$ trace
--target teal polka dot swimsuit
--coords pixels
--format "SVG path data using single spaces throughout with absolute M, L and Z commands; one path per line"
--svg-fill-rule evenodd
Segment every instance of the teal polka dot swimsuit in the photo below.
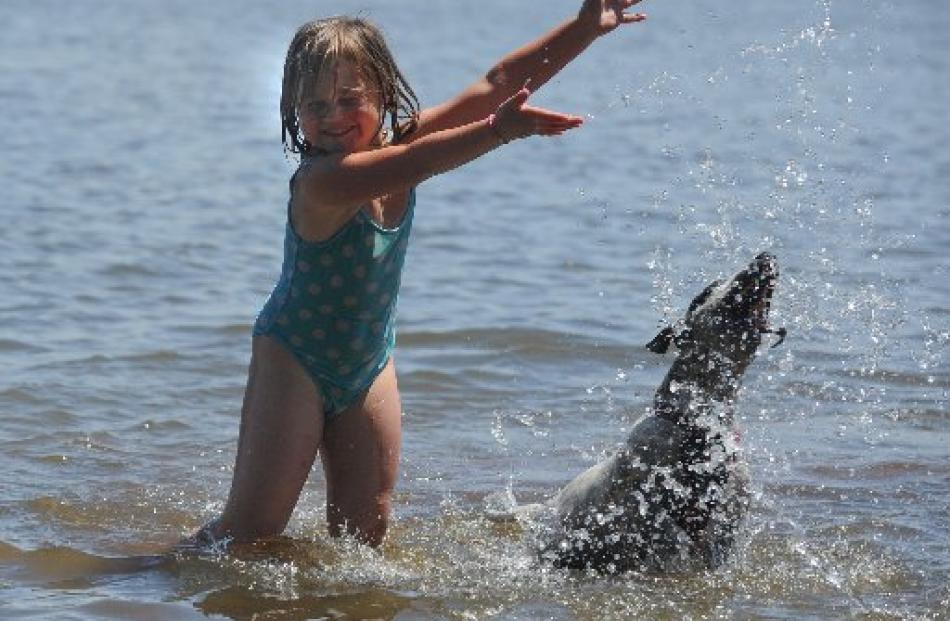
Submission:
M 304 240 L 295 231 L 288 213 L 281 276 L 259 315 L 253 330 L 253 335 L 268 335 L 286 346 L 310 375 L 324 399 L 324 414 L 328 419 L 342 412 L 366 390 L 386 365 L 395 345 L 396 332 L 394 322 L 402 269 L 409 238 L 416 194 L 412 189 L 402 221 L 393 229 L 383 228 L 361 210 L 330 239 L 318 242 Z

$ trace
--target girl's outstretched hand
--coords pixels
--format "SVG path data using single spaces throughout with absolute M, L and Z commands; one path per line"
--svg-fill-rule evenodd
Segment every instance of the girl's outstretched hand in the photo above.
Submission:
M 625 11 L 642 0 L 584 0 L 578 16 L 594 28 L 598 35 L 606 34 L 621 25 L 642 21 L 646 19 L 646 15 L 642 13 L 629 13 Z
M 570 129 L 578 127 L 584 122 L 582 117 L 525 105 L 531 93 L 526 82 L 524 87 L 500 105 L 495 113 L 493 123 L 494 129 L 501 139 L 505 142 L 534 135 L 547 136 L 554 136 L 559 135 Z

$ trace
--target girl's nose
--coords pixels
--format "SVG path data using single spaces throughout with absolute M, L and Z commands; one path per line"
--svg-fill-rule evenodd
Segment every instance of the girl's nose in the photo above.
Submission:
M 334 104 L 330 104 L 319 116 L 320 120 L 325 123 L 331 123 L 339 119 L 341 115 L 341 110 L 339 106 Z

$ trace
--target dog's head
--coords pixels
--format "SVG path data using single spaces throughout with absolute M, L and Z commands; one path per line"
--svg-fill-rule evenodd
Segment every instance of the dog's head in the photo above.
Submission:
M 773 347 L 784 341 L 785 329 L 772 330 L 767 326 L 771 300 L 779 274 L 776 258 L 772 254 L 765 252 L 758 255 L 747 267 L 728 279 L 714 281 L 693 299 L 683 320 L 676 325 L 664 329 L 647 346 L 652 352 L 665 353 L 671 344 L 676 346 L 680 354 L 710 361 L 729 361 L 734 375 L 739 376 L 751 361 L 765 333 L 775 333 L 779 338 Z

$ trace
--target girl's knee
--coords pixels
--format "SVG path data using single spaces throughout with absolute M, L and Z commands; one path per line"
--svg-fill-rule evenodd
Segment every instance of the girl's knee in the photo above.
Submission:
M 360 542 L 373 547 L 377 547 L 381 545 L 385 537 L 388 527 L 388 517 L 381 516 L 377 516 L 358 526 L 353 534 Z
M 328 506 L 328 521 L 330 534 L 335 537 L 346 535 L 351 536 L 362 543 L 375 547 L 379 546 L 384 540 L 388 527 L 391 503 L 388 493 L 372 502 L 353 511 L 347 511 L 339 507 Z

